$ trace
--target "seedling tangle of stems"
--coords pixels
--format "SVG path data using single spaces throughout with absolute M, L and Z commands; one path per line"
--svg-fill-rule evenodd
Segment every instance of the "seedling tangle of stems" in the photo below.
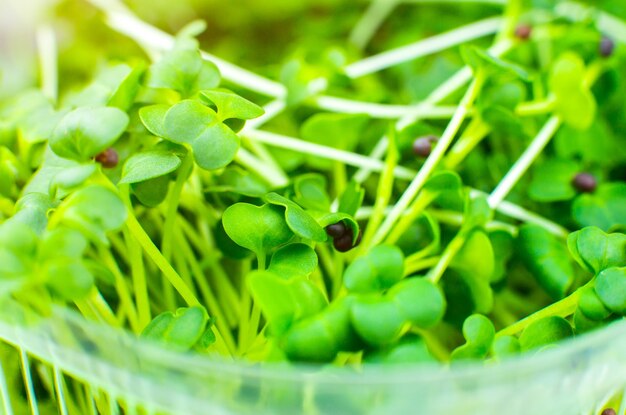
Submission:
M 548 347 L 621 319 L 626 313 L 626 109 L 626 24 L 621 1 L 604 1 L 592 6 L 576 2 L 526 1 L 387 1 L 357 2 L 348 7 L 337 2 L 251 2 L 246 12 L 224 3 L 222 21 L 214 14 L 189 23 L 189 12 L 168 1 L 169 11 L 137 0 L 132 10 L 114 0 L 60 2 L 39 43 L 39 88 L 3 96 L 0 106 L 0 273 L 3 301 L 13 301 L 45 319 L 59 305 L 172 350 L 210 354 L 225 359 L 355 366 L 502 359 Z M 69 35 L 67 15 L 76 17 L 74 39 Z

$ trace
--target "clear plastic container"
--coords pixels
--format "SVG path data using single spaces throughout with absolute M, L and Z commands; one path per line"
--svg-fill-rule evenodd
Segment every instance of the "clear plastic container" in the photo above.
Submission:
M 626 409 L 619 404 L 626 382 L 626 321 L 621 321 L 548 350 L 499 362 L 464 364 L 451 367 L 435 366 L 376 366 L 361 368 L 336 368 L 219 361 L 204 355 L 176 353 L 139 340 L 128 334 L 84 319 L 63 309 L 56 310 L 52 318 L 41 321 L 30 319 L 16 304 L 11 304 L 1 315 L 13 317 L 0 323 L 0 339 L 14 346 L 24 362 L 39 361 L 53 369 L 57 383 L 56 397 L 59 413 L 72 412 L 67 391 L 61 385 L 80 382 L 96 399 L 90 403 L 102 413 L 150 414 L 154 413 L 191 414 L 441 414 L 504 414 L 510 415 L 549 414 L 599 414 L 605 406 L 611 406 L 621 415 Z M 3 393 L 5 413 L 11 413 L 11 404 Z M 15 380 L 4 379 L 0 387 L 6 394 L 6 384 Z M 28 386 L 28 370 L 25 382 Z

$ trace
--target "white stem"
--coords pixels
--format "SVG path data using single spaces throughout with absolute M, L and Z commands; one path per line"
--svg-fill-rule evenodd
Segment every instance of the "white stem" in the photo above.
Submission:
M 373 0 L 363 14 L 361 18 L 353 28 L 349 36 L 349 42 L 356 46 L 357 48 L 362 49 L 366 46 L 377 30 L 383 22 L 392 12 L 400 0 Z
M 253 155 L 243 148 L 239 148 L 234 160 L 244 166 L 265 180 L 274 187 L 283 187 L 289 184 L 289 178 L 281 171 L 263 163 Z
M 261 130 L 248 130 L 243 133 L 246 138 L 272 146 L 281 148 L 326 159 L 340 161 L 346 164 L 359 167 L 364 167 L 376 171 L 382 171 L 385 165 L 383 161 L 355 153 L 326 146 L 308 142 L 299 139 Z M 394 171 L 395 177 L 401 179 L 409 180 L 415 177 L 416 171 L 399 166 Z
M 556 236 L 563 238 L 567 238 L 569 231 L 565 228 L 541 216 L 527 210 L 515 204 L 503 200 L 496 208 L 497 211 L 509 217 L 525 222 L 535 224 L 542 227 Z
M 341 113 L 358 114 L 367 114 L 373 118 L 384 119 L 396 119 L 408 116 L 417 117 L 427 119 L 443 119 L 450 118 L 454 113 L 457 108 L 453 106 L 411 105 L 391 105 L 371 103 L 328 96 L 319 96 L 312 101 L 320 108 L 327 110 Z
M 58 96 L 58 78 L 57 55 L 57 42 L 55 33 L 53 28 L 48 25 L 43 25 L 37 31 L 36 36 L 40 65 L 41 87 L 44 94 L 55 103 Z
M 469 87 L 460 104 L 456 112 L 443 133 L 432 152 L 428 157 L 416 176 L 407 188 L 377 231 L 373 239 L 372 244 L 376 244 L 381 242 L 402 214 L 409 206 L 413 201 L 428 179 L 450 145 L 459 129 L 467 114 L 469 109 L 477 94 L 482 82 L 480 78 L 476 78 Z
M 174 37 L 142 21 L 135 16 L 127 12 L 121 12 L 104 10 L 107 14 L 107 22 L 113 29 L 133 39 L 144 46 L 154 50 L 166 50 L 172 48 L 175 42 Z M 286 94 L 286 89 L 283 85 L 251 72 L 219 58 L 206 52 L 201 52 L 204 58 L 211 61 L 216 64 L 224 79 L 259 93 L 275 97 L 284 97 Z
M 557 116 L 552 116 L 546 123 L 519 159 L 515 163 L 502 180 L 488 197 L 488 203 L 493 208 L 497 207 L 506 197 L 542 151 L 556 132 L 561 124 L 561 119 Z
M 502 22 L 502 17 L 492 17 L 429 38 L 398 48 L 381 53 L 364 59 L 349 65 L 345 69 L 346 75 L 352 79 L 373 73 L 392 66 L 421 57 L 429 55 L 472 40 L 478 38 L 493 34 L 497 32 Z
M 399 120 L 396 124 L 396 129 L 401 130 L 420 119 L 420 114 L 425 107 L 432 106 L 442 101 L 455 92 L 468 82 L 472 76 L 472 72 L 470 68 L 466 66 L 458 71 L 446 81 L 430 93 L 428 97 L 423 101 L 414 106 L 414 111 Z M 379 159 L 383 157 L 387 148 L 387 137 L 383 135 L 370 154 L 370 157 Z M 512 47 L 512 42 L 508 40 L 503 40 L 489 49 L 489 53 L 495 56 L 500 56 Z M 354 174 L 354 180 L 360 183 L 366 180 L 368 176 L 371 172 L 365 169 L 361 169 Z
M 263 115 L 255 119 L 247 121 L 242 131 L 243 132 L 253 129 L 257 129 L 275 117 L 283 111 L 286 107 L 286 102 L 282 99 L 279 98 L 270 102 L 263 107 L 264 111 L 265 111 Z

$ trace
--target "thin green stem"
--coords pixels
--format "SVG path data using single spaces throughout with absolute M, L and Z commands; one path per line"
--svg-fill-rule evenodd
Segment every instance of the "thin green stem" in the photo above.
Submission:
M 202 294 L 205 299 L 206 305 L 210 315 L 216 317 L 216 326 L 225 344 L 227 349 L 231 355 L 234 353 L 236 346 L 223 311 L 212 290 L 208 283 L 204 274 L 188 243 L 179 229 L 176 236 L 177 245 L 182 252 L 185 259 L 191 270 L 192 275 Z
M 454 116 L 446 128 L 440 139 L 420 170 L 417 175 L 409 185 L 378 230 L 372 242 L 376 244 L 383 240 L 404 212 L 414 200 L 426 182 L 441 160 L 460 128 L 470 107 L 476 98 L 482 86 L 484 75 L 479 72 L 464 96 Z
M 131 211 L 129 214 L 126 224 L 131 234 L 137 241 L 146 253 L 165 276 L 170 283 L 182 297 L 186 303 L 190 306 L 200 305 L 200 303 L 193 293 L 152 241 L 140 224 Z
M 546 123 L 519 159 L 515 163 L 509 171 L 488 197 L 488 203 L 493 208 L 497 207 L 506 197 L 546 146 L 561 125 L 561 119 L 557 116 L 552 116 Z
M 368 223 L 358 252 L 367 252 L 370 248 L 372 244 L 372 240 L 379 226 L 383 220 L 386 208 L 392 195 L 394 178 L 393 172 L 398 163 L 399 155 L 396 145 L 395 134 L 395 130 L 392 130 L 389 135 L 390 139 L 390 143 L 385 164 L 385 168 L 382 173 L 379 182 L 373 211 Z
M 362 50 L 374 35 L 376 31 L 388 16 L 389 16 L 396 6 L 401 0 L 372 0 L 366 10 L 362 15 L 360 19 L 353 27 L 350 33 L 348 40 L 353 45 Z
M 405 232 L 410 226 L 422 213 L 430 204 L 435 199 L 435 195 L 431 193 L 421 193 L 411 204 L 400 218 L 397 224 L 385 238 L 385 243 L 390 244 L 394 244 Z
M 148 292 L 146 276 L 146 271 L 144 265 L 142 252 L 141 248 L 135 239 L 131 236 L 127 226 L 124 230 L 124 234 L 128 251 L 128 258 L 130 262 L 131 273 L 137 311 L 138 325 L 142 328 L 146 327 L 149 323 L 151 319 L 150 302 Z
M 407 276 L 411 275 L 419 271 L 430 268 L 436 265 L 441 258 L 438 256 L 427 258 L 424 259 L 420 257 L 415 259 L 410 256 L 406 258 L 404 268 L 404 275 Z
M 435 266 L 431 268 L 427 276 L 428 279 L 435 284 L 438 283 L 443 274 L 456 255 L 464 245 L 468 235 L 468 233 L 462 229 L 449 243 Z
M 496 333 L 496 337 L 500 337 L 508 335 L 514 335 L 520 332 L 533 323 L 544 318 L 553 316 L 566 317 L 574 313 L 578 305 L 581 293 L 580 288 L 567 297 L 548 306 L 505 328 Z
M 191 154 L 187 154 L 183 159 L 181 165 L 178 170 L 176 180 L 169 192 L 164 224 L 163 229 L 161 250 L 164 257 L 169 261 L 171 258 L 172 245 L 174 237 L 174 229 L 176 225 L 177 215 L 181 194 L 186 181 L 192 173 L 194 166 L 194 160 Z
M 131 327 L 134 332 L 138 333 L 141 329 L 139 324 L 137 312 L 129 290 L 126 283 L 126 279 L 122 273 L 115 259 L 109 250 L 105 248 L 100 248 L 98 252 L 100 257 L 105 265 L 106 265 L 113 274 L 115 278 L 115 288 L 120 300 L 120 305 L 126 312 Z

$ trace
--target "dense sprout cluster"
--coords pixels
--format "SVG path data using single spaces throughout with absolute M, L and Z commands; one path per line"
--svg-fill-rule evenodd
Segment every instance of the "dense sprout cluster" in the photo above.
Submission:
M 623 144 L 625 127 L 626 59 L 621 44 L 626 23 L 615 17 L 620 33 L 610 33 L 600 19 L 589 20 L 565 9 L 513 1 L 504 5 L 419 5 L 425 16 L 403 3 L 382 27 L 352 32 L 350 47 L 342 48 L 336 37 L 347 28 L 336 26 L 325 39 L 302 38 L 305 46 L 274 67 L 251 51 L 235 51 L 225 56 L 257 72 L 249 72 L 199 51 L 212 45 L 201 21 L 183 26 L 174 37 L 147 28 L 132 12 L 102 9 L 112 27 L 144 47 L 145 55 L 122 39 L 115 46 L 125 61 L 103 65 L 86 83 L 65 81 L 57 97 L 53 74 L 42 72 L 43 91 L 31 90 L 3 100 L 0 107 L 0 278 L 5 296 L 46 317 L 54 304 L 62 303 L 89 318 L 122 328 L 169 348 L 260 361 L 316 362 L 340 365 L 413 363 L 505 358 L 554 346 L 558 341 L 606 326 L 626 315 L 626 152 Z M 279 2 L 285 21 L 307 13 L 320 13 L 326 20 L 318 27 L 333 27 L 332 9 L 353 26 L 359 17 L 333 1 L 315 10 L 310 2 Z M 66 57 L 80 49 L 88 63 L 96 59 L 86 44 L 68 43 L 61 48 L 59 66 L 64 79 L 91 71 Z M 454 7 L 462 8 L 465 21 L 429 19 Z M 477 18 L 452 41 L 447 37 L 423 38 L 467 23 Z M 228 36 L 216 30 L 215 51 L 229 50 Z M 91 42 L 108 28 L 99 25 L 83 42 Z M 69 0 L 58 7 L 61 15 L 78 6 Z M 266 40 L 250 39 L 251 50 Z M 114 20 L 124 13 L 124 26 Z

